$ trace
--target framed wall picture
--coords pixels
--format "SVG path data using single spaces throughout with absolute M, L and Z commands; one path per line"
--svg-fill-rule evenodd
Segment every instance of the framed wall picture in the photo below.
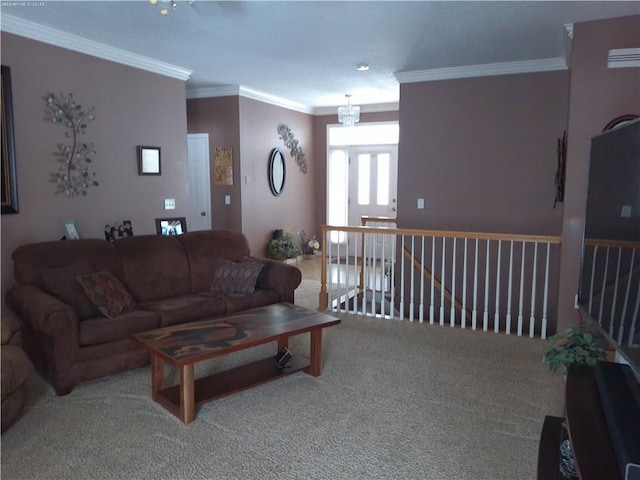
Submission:
M 18 203 L 14 131 L 10 70 L 10 68 L 3 65 L 1 68 L 1 130 L 1 214 L 14 214 L 18 213 Z
M 161 151 L 160 147 L 144 146 L 137 146 L 138 167 L 139 175 L 161 175 Z
M 186 219 L 185 217 L 175 217 L 173 218 L 158 218 L 155 220 L 156 224 L 156 230 L 158 234 L 163 235 L 172 235 L 170 236 L 180 235 L 187 232 Z
M 62 221 L 63 231 L 65 239 L 70 240 L 76 240 L 82 238 L 78 224 L 75 219 L 66 219 Z

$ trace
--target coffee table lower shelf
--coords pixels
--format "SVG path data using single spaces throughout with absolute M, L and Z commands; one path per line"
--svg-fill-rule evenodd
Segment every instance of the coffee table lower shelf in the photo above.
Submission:
M 197 407 L 214 400 L 302 371 L 307 371 L 310 366 L 309 360 L 293 356 L 285 369 L 280 369 L 275 366 L 275 357 L 269 357 L 244 365 L 194 380 L 194 406 Z M 180 404 L 181 393 L 179 384 L 162 389 L 154 393 L 153 399 L 176 416 L 182 419 Z

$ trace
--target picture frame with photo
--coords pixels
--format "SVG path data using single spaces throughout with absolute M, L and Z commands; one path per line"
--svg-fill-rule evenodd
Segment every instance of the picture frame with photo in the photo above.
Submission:
M 81 239 L 82 237 L 77 220 L 73 219 L 62 219 L 62 224 L 64 239 L 69 240 L 74 240 Z
M 119 223 L 114 221 L 112 224 L 105 224 L 105 238 L 107 241 L 114 242 L 118 239 L 133 236 L 132 224 L 131 220 L 124 220 Z
M 156 224 L 156 228 L 157 234 L 162 235 L 166 235 L 173 236 L 180 235 L 187 232 L 186 217 L 174 217 L 172 218 L 158 218 L 155 220 Z

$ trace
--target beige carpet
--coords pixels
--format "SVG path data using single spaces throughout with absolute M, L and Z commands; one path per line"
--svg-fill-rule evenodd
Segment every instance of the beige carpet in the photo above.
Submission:
M 341 325 L 325 330 L 323 376 L 315 378 L 301 373 L 207 404 L 197 411 L 195 422 L 186 426 L 151 400 L 149 367 L 80 385 L 69 396 L 59 397 L 35 376 L 26 415 L 2 436 L 2 479 L 346 479 L 404 479 L 507 480 L 536 478 L 538 440 L 545 414 L 562 414 L 563 381 L 560 375 L 552 375 L 541 361 L 544 341 L 405 322 L 345 316 Z M 196 375 L 218 370 L 258 357 L 273 354 L 276 346 L 268 345 L 197 366 Z M 301 303 L 317 302 L 317 280 L 304 281 L 295 300 Z M 308 335 L 301 335 L 290 342 L 295 355 L 308 356 Z

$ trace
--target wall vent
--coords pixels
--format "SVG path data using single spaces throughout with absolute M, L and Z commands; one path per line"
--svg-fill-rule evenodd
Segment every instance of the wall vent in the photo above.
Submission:
M 640 47 L 636 48 L 614 49 L 608 51 L 608 68 L 619 68 L 640 67 Z

